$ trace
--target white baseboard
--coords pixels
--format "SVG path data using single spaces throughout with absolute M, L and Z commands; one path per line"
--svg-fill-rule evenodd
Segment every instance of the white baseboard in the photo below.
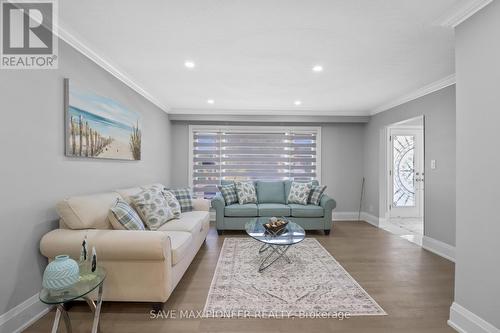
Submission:
M 0 316 L 0 333 L 21 332 L 37 320 L 50 311 L 52 307 L 41 302 L 38 293 Z
M 422 247 L 427 250 L 432 252 L 440 256 L 453 262 L 455 262 L 455 247 L 427 236 L 424 235 L 422 241 Z
M 450 308 L 450 318 L 447 324 L 458 332 L 463 333 L 500 333 L 500 329 L 494 326 L 477 315 L 458 304 L 459 303 L 454 302 Z
M 335 210 L 332 214 L 332 220 L 335 221 L 358 221 L 358 212 L 335 212 Z
M 362 212 L 361 215 L 361 220 L 366 222 L 376 227 L 379 227 L 380 221 L 379 217 L 378 217 L 366 212 Z

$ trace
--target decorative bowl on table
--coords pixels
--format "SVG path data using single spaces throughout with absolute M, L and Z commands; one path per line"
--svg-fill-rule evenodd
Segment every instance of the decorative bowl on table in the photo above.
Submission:
M 79 281 L 79 267 L 76 261 L 72 259 L 67 255 L 57 255 L 53 261 L 48 264 L 45 270 L 43 275 L 42 286 L 47 289 L 52 290 L 61 290 L 69 287 Z
M 272 218 L 269 218 L 268 222 L 263 224 L 263 225 L 267 232 L 268 232 L 273 235 L 278 235 L 282 233 L 286 228 L 286 225 L 290 222 L 284 218 L 270 217 Z

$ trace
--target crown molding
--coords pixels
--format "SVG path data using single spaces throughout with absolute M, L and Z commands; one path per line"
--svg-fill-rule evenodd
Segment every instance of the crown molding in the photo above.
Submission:
M 97 53 L 79 38 L 78 38 L 62 27 L 61 20 L 54 30 L 56 35 L 62 40 L 68 44 L 73 48 L 119 80 L 142 96 L 156 106 L 168 114 L 170 108 L 161 102 L 140 85 L 128 74 L 121 70 L 115 65 L 113 63 Z
M 221 123 L 291 123 L 314 124 L 347 123 L 367 123 L 369 120 L 369 116 L 336 116 L 292 115 L 283 116 L 271 114 L 265 115 L 239 115 L 217 114 L 179 114 L 169 113 L 168 117 L 170 121 L 179 122 L 185 122 L 192 123 L 199 122 L 208 123 L 212 122 Z
M 362 116 L 369 116 L 368 112 L 364 110 L 334 111 L 330 110 L 299 108 L 277 108 L 270 106 L 266 107 L 261 107 L 253 109 L 242 109 L 210 108 L 172 108 L 169 110 L 169 114 L 195 115 L 220 115 L 243 116 L 266 116 L 270 115 L 283 116 L 351 116 L 355 117 Z
M 456 28 L 460 24 L 469 18 L 477 12 L 492 2 L 494 0 L 470 0 L 472 1 L 467 1 L 463 4 L 455 7 L 438 21 L 438 24 L 444 27 Z
M 456 83 L 455 73 L 444 78 L 427 85 L 416 90 L 397 99 L 385 104 L 380 106 L 373 110 L 370 114 L 373 115 L 390 109 L 403 104 L 419 98 L 452 85 Z

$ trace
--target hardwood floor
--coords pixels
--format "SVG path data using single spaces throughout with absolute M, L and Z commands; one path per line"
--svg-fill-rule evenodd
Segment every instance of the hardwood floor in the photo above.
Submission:
M 101 315 L 101 332 L 287 332 L 370 332 L 379 333 L 396 332 L 415 333 L 454 332 L 446 323 L 453 298 L 454 282 L 454 264 L 411 243 L 397 236 L 363 222 L 336 222 L 334 229 L 328 237 L 319 232 L 309 232 L 307 237 L 315 237 L 337 260 L 351 275 L 383 308 L 389 314 L 385 316 L 368 316 L 352 317 L 344 320 L 330 319 L 150 319 L 151 303 L 104 303 Z M 166 312 L 170 309 L 183 310 L 202 310 L 204 306 L 221 247 L 225 237 L 247 237 L 244 232 L 225 232 L 223 236 L 217 236 L 216 230 L 212 228 L 206 241 L 183 278 L 164 307 Z M 92 318 L 87 306 L 80 302 L 71 308 L 70 315 L 74 332 L 89 332 Z M 52 311 L 29 327 L 26 332 L 50 332 L 55 312 Z M 63 322 L 59 330 L 63 332 Z

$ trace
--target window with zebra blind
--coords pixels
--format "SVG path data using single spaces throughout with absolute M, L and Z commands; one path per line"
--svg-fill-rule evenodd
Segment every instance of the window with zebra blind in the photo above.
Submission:
M 191 152 L 190 157 L 190 182 L 195 196 L 209 198 L 214 196 L 222 180 L 296 180 L 301 181 L 320 180 L 321 143 L 321 127 L 277 127 L 255 126 L 230 126 L 226 127 L 212 126 L 193 126 L 189 126 Z

